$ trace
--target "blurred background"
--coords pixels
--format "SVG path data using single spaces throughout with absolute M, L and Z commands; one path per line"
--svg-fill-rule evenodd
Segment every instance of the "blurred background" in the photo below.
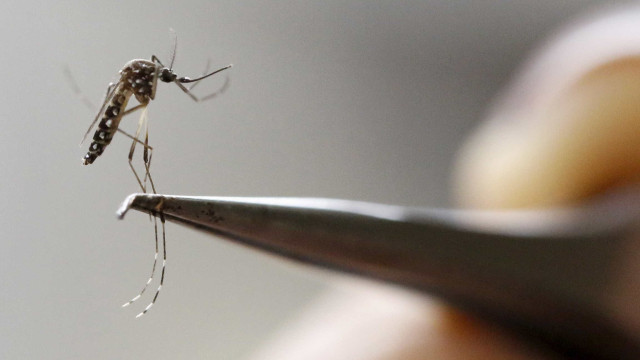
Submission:
M 311 270 L 168 224 L 168 263 L 166 284 L 155 308 L 140 320 L 134 318 L 151 297 L 145 297 L 129 309 L 119 307 L 138 292 L 146 280 L 153 261 L 153 228 L 147 216 L 134 212 L 121 222 L 113 214 L 125 196 L 139 190 L 126 162 L 130 141 L 119 135 L 92 166 L 80 165 L 89 144 L 77 146 L 94 115 L 73 93 L 62 71 L 68 65 L 83 93 L 97 104 L 126 61 L 156 55 L 167 62 L 172 44 L 169 28 L 174 28 L 179 38 L 175 69 L 179 76 L 198 76 L 210 58 L 213 68 L 233 63 L 230 88 L 224 95 L 205 103 L 195 104 L 176 87 L 162 83 L 149 109 L 150 141 L 155 150 L 152 172 L 159 191 L 170 194 L 251 196 L 305 196 L 343 198 L 405 205 L 450 206 L 448 195 L 450 172 L 457 149 L 481 118 L 488 104 L 527 54 L 550 33 L 577 14 L 605 3 L 596 1 L 334 1 L 159 1 L 42 1 L 4 2 L 0 5 L 1 75 L 3 86 L 0 111 L 0 195 L 5 200 L 0 216 L 0 359 L 246 358 L 324 289 L 333 274 Z M 195 92 L 203 95 L 218 88 L 225 81 L 222 76 L 202 83 Z M 137 116 L 125 118 L 120 126 L 134 132 Z

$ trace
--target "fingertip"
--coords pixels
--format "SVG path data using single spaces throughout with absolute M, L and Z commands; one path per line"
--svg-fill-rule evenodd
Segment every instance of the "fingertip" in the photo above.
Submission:
M 454 191 L 460 204 L 467 207 L 490 208 L 542 207 L 575 202 L 613 186 L 636 181 L 640 172 L 640 148 L 637 144 L 640 134 L 640 45 L 631 46 L 623 39 L 612 45 L 610 39 L 620 32 L 620 38 L 627 38 L 629 32 L 640 34 L 640 10 L 631 14 L 607 15 L 602 18 L 595 18 L 558 38 L 531 61 L 496 103 L 487 120 L 460 151 L 454 177 Z M 633 31 L 629 28 L 632 18 L 636 20 Z M 590 52 L 585 62 L 585 52 Z

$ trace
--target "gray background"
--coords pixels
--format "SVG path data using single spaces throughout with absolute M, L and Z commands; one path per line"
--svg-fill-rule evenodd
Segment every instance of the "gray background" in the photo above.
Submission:
M 153 230 L 148 218 L 138 212 L 119 222 L 113 214 L 124 197 L 138 188 L 125 160 L 130 142 L 119 135 L 96 164 L 86 167 L 79 163 L 88 146 L 76 147 L 94 115 L 71 91 L 61 69 L 68 64 L 83 92 L 97 103 L 124 63 L 133 58 L 168 57 L 171 45 L 168 29 L 172 26 L 180 37 L 175 70 L 181 75 L 199 75 L 208 57 L 216 67 L 233 63 L 231 87 L 222 98 L 196 105 L 175 86 L 161 85 L 149 111 L 151 143 L 155 147 L 153 173 L 161 193 L 250 196 L 312 196 L 346 198 L 410 205 L 446 206 L 451 163 L 460 144 L 483 114 L 483 109 L 531 48 L 560 24 L 597 1 L 285 1 L 275 2 L 203 1 L 3 1 L 0 7 L 0 76 L 3 85 L 0 100 L 0 194 L 5 204 L 0 211 L 0 359 L 15 359 L 244 358 L 321 291 L 331 277 L 168 224 L 168 272 L 164 290 L 154 310 L 140 320 L 133 316 L 147 304 L 148 296 L 130 310 L 118 307 L 142 287 L 151 265 Z M 216 89 L 223 78 L 201 84 L 199 94 Z M 124 119 L 123 128 L 133 131 L 138 117 Z

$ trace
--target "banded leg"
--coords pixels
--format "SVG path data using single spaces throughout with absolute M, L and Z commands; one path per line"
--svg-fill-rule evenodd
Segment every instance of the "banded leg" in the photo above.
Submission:
M 150 173 L 150 166 L 152 158 L 152 149 L 148 144 L 148 131 L 147 110 L 145 106 L 139 122 L 138 127 L 134 137 L 129 155 L 129 163 L 143 191 L 146 192 L 146 181 L 148 177 L 154 195 L 156 192 L 155 186 Z M 166 240 L 165 219 L 161 212 L 159 215 L 161 220 L 163 257 L 160 283 L 152 300 L 145 308 L 145 309 L 136 316 L 137 319 L 147 313 L 156 302 L 164 282 L 166 266 Z M 141 181 L 132 164 L 133 155 L 137 144 L 142 142 L 138 138 L 143 126 L 145 130 L 145 137 L 143 151 L 143 159 L 146 171 L 144 181 Z M 158 240 L 157 217 L 154 217 L 155 244 L 156 250 L 152 272 L 148 280 L 139 294 L 123 306 L 127 306 L 139 299 L 152 281 L 155 274 L 155 270 L 157 265 L 158 251 Z
M 133 136 L 123 131 L 120 132 L 133 139 L 132 144 L 128 159 L 129 159 L 129 164 L 142 190 L 146 193 L 146 180 L 148 176 L 151 183 L 153 192 L 156 193 L 155 187 L 151 178 L 149 171 L 149 164 L 150 156 L 147 158 L 148 154 L 152 154 L 152 149 L 148 144 L 148 126 L 146 105 L 140 105 L 134 108 L 130 109 L 125 113 L 133 112 L 139 108 L 143 108 L 143 112 L 141 115 L 135 135 Z M 123 307 L 127 307 L 140 298 L 144 293 L 154 278 L 159 252 L 158 227 L 156 216 L 154 217 L 155 251 L 154 260 L 150 276 L 139 294 L 126 303 L 121 306 Z M 143 160 L 144 160 L 146 172 L 143 185 L 132 163 L 135 148 L 137 144 L 142 144 L 144 148 Z M 162 272 L 162 278 L 164 278 L 164 272 L 166 261 L 166 250 L 164 249 L 164 245 L 166 242 L 165 237 L 164 220 L 162 223 L 163 242 L 163 254 L 164 256 Z M 145 128 L 145 142 L 143 142 L 138 138 L 143 127 Z M 154 296 L 154 302 L 158 295 Z M 161 284 L 163 281 L 161 278 Z
M 159 214 L 161 221 L 162 231 L 163 253 L 163 258 L 161 274 L 160 283 L 152 300 L 146 307 L 143 311 L 136 315 L 136 319 L 140 317 L 147 313 L 155 303 L 163 286 L 165 276 L 166 262 L 166 240 L 165 223 L 165 219 L 161 211 Z M 156 235 L 156 242 L 157 240 L 157 233 Z
M 118 127 L 117 131 L 133 140 L 132 148 L 130 151 L 129 159 L 132 160 L 135 143 L 142 145 L 144 149 L 143 160 L 145 164 L 145 168 L 146 172 L 141 186 L 142 190 L 146 193 L 146 184 L 147 178 L 150 178 L 150 174 L 149 172 L 151 164 L 151 157 L 153 149 L 148 143 L 148 123 L 145 118 L 145 130 L 146 128 L 145 142 L 141 141 L 136 137 L 140 134 L 137 131 L 136 136 L 131 135 Z M 123 112 L 123 117 L 136 111 L 144 108 L 146 111 L 146 104 L 140 104 Z M 139 178 L 134 169 L 134 173 L 140 184 Z M 142 114 L 145 116 L 147 114 Z
M 153 150 L 148 144 L 149 135 L 148 132 L 148 121 L 145 127 L 145 138 L 143 152 L 143 161 L 145 166 L 146 172 L 143 180 L 143 184 L 146 190 L 147 178 L 150 183 L 154 193 L 156 193 L 155 187 L 152 179 L 150 173 L 151 162 L 152 158 Z
M 123 307 L 127 307 L 139 299 L 144 293 L 153 280 L 156 270 L 159 251 L 157 217 L 154 216 L 155 250 L 154 260 L 150 276 L 141 291 L 129 301 L 121 306 Z M 161 219 L 163 251 L 163 259 L 162 266 L 160 283 L 152 302 L 146 307 L 144 311 L 138 314 L 136 318 L 145 314 L 153 305 L 156 301 L 160 291 L 163 285 L 166 266 L 166 239 L 165 222 L 164 217 L 160 214 Z
M 122 134 L 128 137 L 137 143 L 148 149 L 153 150 L 153 148 L 147 144 L 139 140 L 139 139 L 119 128 L 115 129 Z M 147 106 L 144 104 L 140 104 L 138 105 L 133 107 L 123 112 L 123 117 L 136 111 L 142 108 L 144 108 Z
M 123 117 L 147 106 L 147 104 L 139 104 L 135 106 L 124 111 L 122 115 Z
M 149 285 L 152 281 L 154 276 L 157 264 L 158 256 L 159 252 L 158 243 L 158 238 L 157 221 L 155 217 L 154 218 L 155 242 L 155 251 L 154 260 L 151 273 L 147 281 L 142 289 L 137 296 L 134 297 L 126 303 L 121 306 L 126 307 L 130 305 L 139 299 L 144 293 Z
M 142 105 L 143 111 L 141 115 L 139 120 L 137 129 L 135 133 L 128 157 L 128 162 L 131 169 L 140 187 L 145 194 L 147 192 L 146 188 L 132 163 L 135 150 L 137 144 L 142 142 L 139 140 L 139 136 L 143 127 L 147 129 L 147 139 L 148 137 L 147 110 L 146 105 Z M 156 191 L 149 172 L 149 168 L 146 157 L 142 157 L 145 163 L 145 171 L 146 169 L 145 179 L 148 175 L 152 186 L 152 190 L 155 195 Z M 149 148 L 147 143 L 143 143 L 144 144 L 144 149 L 148 151 Z

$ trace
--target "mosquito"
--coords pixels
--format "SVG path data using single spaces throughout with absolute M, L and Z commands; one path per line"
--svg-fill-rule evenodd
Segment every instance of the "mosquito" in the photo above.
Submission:
M 153 149 L 149 144 L 147 113 L 147 106 L 155 97 L 158 81 L 175 84 L 195 102 L 205 101 L 213 98 L 225 91 L 229 82 L 228 78 L 219 90 L 203 97 L 197 97 L 191 91 L 200 81 L 232 67 L 229 65 L 208 73 L 209 67 L 208 63 L 203 75 L 194 79 L 187 77 L 178 77 L 173 70 L 178 39 L 174 37 L 174 45 L 169 66 L 168 68 L 154 54 L 150 60 L 142 59 L 134 59 L 125 64 L 119 72 L 120 77 L 118 81 L 109 84 L 102 103 L 93 121 L 83 137 L 82 144 L 87 138 L 94 126 L 98 124 L 88 151 L 81 162 L 85 165 L 92 164 L 104 151 L 111 142 L 114 135 L 118 132 L 133 140 L 128 156 L 128 163 L 142 191 L 147 193 L 147 179 L 153 193 L 157 193 L 150 171 Z M 160 211 L 160 216 L 162 231 L 162 240 L 163 258 L 160 283 L 152 300 L 136 317 L 140 317 L 149 311 L 156 301 L 164 282 L 166 262 L 166 243 L 165 220 Z M 155 255 L 151 275 L 139 294 L 123 305 L 125 307 L 130 305 L 141 297 L 153 279 L 156 269 L 159 252 L 159 244 L 157 220 L 154 216 L 155 240 Z M 136 132 L 132 135 L 119 128 L 120 121 L 126 116 L 137 111 L 141 111 Z M 141 145 L 143 149 L 143 161 L 145 169 L 145 173 L 142 181 L 132 162 L 136 145 Z M 75 92 L 81 95 L 81 93 L 67 68 L 67 75 Z M 127 108 L 127 105 L 133 95 L 139 104 Z M 83 97 L 83 103 L 90 105 L 90 101 Z M 140 135 L 144 130 L 144 140 L 140 140 Z M 190 87 L 183 85 L 193 83 Z

